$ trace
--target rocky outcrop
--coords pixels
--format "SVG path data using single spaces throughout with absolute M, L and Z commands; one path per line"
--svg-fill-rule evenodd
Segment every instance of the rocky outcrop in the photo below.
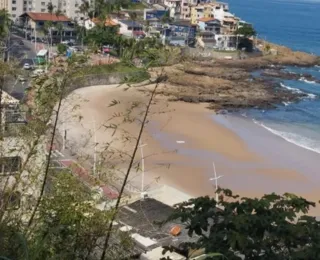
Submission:
M 279 83 L 269 78 L 253 78 L 250 73 L 244 69 L 236 68 L 227 69 L 216 64 L 209 67 L 204 67 L 197 65 L 184 64 L 183 66 L 167 69 L 167 80 L 166 89 L 162 93 L 170 96 L 170 100 L 175 101 L 183 101 L 193 103 L 205 102 L 209 104 L 209 108 L 217 110 L 226 110 L 231 111 L 243 108 L 259 108 L 263 109 L 274 108 L 276 104 L 287 102 L 293 102 L 298 101 L 302 98 L 307 96 L 306 94 L 294 92 L 282 87 Z M 278 75 L 276 70 L 267 70 L 267 73 Z M 289 76 L 284 72 L 279 72 L 279 76 L 285 77 Z
M 304 73 L 293 73 L 277 69 L 265 69 L 261 74 L 261 76 L 268 77 L 279 78 L 289 80 L 303 80 L 312 81 L 316 83 L 320 83 L 320 80 L 316 78 L 310 74 Z

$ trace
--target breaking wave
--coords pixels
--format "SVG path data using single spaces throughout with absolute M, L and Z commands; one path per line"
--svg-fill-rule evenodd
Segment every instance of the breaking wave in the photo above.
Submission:
M 253 119 L 253 122 L 258 125 L 262 127 L 275 135 L 276 135 L 291 143 L 303 148 L 320 154 L 320 147 L 315 140 L 309 138 L 295 133 L 288 132 L 276 130 L 265 125 L 264 124 Z

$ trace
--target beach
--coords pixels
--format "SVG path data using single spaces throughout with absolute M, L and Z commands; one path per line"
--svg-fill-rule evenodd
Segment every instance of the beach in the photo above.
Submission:
M 200 196 L 205 195 L 214 196 L 214 182 L 208 180 L 214 177 L 213 166 L 214 162 L 218 176 L 223 175 L 218 181 L 218 186 L 231 189 L 242 196 L 260 196 L 266 193 L 274 192 L 279 193 L 292 192 L 314 201 L 320 199 L 320 194 L 317 190 L 317 186 L 320 181 L 320 177 L 317 173 L 317 165 L 320 155 L 294 145 L 271 133 L 244 117 L 228 115 L 215 115 L 213 111 L 206 108 L 207 104 L 193 104 L 181 102 L 169 102 L 161 96 L 157 96 L 152 105 L 147 124 L 144 130 L 141 141 L 143 148 L 145 167 L 144 190 L 148 191 L 162 184 L 170 185 L 192 196 Z M 130 159 L 136 139 L 139 133 L 140 125 L 149 96 L 135 88 L 128 88 L 123 86 L 114 85 L 110 86 L 95 86 L 76 90 L 64 103 L 62 112 L 70 118 L 62 117 L 59 127 L 60 132 L 67 129 L 67 147 L 92 162 L 95 139 L 97 144 L 98 161 L 100 161 L 102 179 L 109 179 L 111 174 L 122 178 Z M 135 186 L 137 190 L 141 189 L 141 156 L 139 148 L 135 158 L 135 163 L 129 178 L 130 185 Z M 318 214 L 319 209 L 310 211 L 314 214 Z M 128 118 L 123 123 L 123 117 Z

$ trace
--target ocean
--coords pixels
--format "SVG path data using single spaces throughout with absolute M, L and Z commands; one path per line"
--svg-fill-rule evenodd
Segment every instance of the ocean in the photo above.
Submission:
M 295 50 L 300 50 L 315 54 L 320 56 L 320 24 L 319 20 L 320 6 L 320 0 L 248 0 L 244 1 L 234 0 L 228 0 L 230 12 L 235 14 L 244 20 L 253 24 L 257 32 L 259 37 L 275 43 L 287 46 Z M 279 105 L 276 109 L 268 110 L 247 110 L 241 112 L 241 116 L 246 118 L 268 131 L 300 147 L 320 154 L 320 84 L 319 84 L 302 79 L 298 80 L 280 80 L 281 86 L 295 92 L 303 92 L 309 95 L 297 103 L 286 103 Z M 318 79 L 320 79 L 320 67 L 315 66 L 311 68 L 288 67 L 286 70 L 297 73 L 307 73 L 311 74 Z

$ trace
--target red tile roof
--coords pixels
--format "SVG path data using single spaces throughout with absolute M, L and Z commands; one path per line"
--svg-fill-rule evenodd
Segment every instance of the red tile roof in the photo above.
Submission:
M 60 15 L 58 16 L 54 14 L 47 13 L 43 13 L 27 12 L 26 14 L 34 21 L 51 21 L 55 22 L 57 21 L 64 22 L 71 21 L 71 19 L 70 19 L 64 15 Z

